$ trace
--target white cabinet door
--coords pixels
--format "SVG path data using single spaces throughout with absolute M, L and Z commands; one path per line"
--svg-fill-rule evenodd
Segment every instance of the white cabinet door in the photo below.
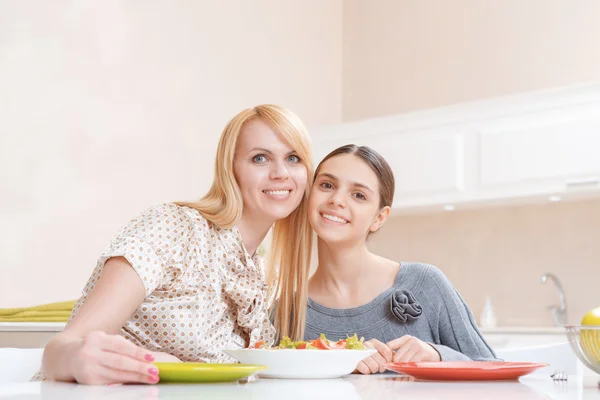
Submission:
M 484 130 L 480 132 L 480 184 L 482 188 L 498 186 L 549 184 L 558 189 L 565 189 L 571 186 L 597 186 L 600 181 L 600 116 L 595 118 L 569 119 L 541 124 L 517 126 L 518 127 Z
M 442 132 L 428 132 L 375 135 L 361 137 L 350 142 L 371 147 L 384 157 L 394 172 L 396 189 L 394 206 L 399 208 L 415 205 L 422 205 L 430 199 L 434 201 L 440 197 L 451 197 L 464 189 L 464 165 L 465 161 L 464 140 L 462 133 L 450 133 L 446 130 Z M 336 147 L 342 144 L 339 140 L 325 142 L 321 142 L 315 145 L 315 152 L 320 159 Z
M 458 133 L 420 132 L 408 134 L 387 135 L 383 137 L 374 138 L 369 145 L 379 152 L 388 162 L 394 172 L 396 188 L 395 195 L 395 205 L 400 207 L 432 197 L 450 195 L 461 192 L 464 188 L 464 142 L 462 134 Z

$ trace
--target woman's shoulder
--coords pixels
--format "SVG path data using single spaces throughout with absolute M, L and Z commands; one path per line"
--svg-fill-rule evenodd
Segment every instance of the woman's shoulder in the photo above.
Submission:
M 166 220 L 170 219 L 182 221 L 185 220 L 196 220 L 202 222 L 206 222 L 206 220 L 202 214 L 196 209 L 170 202 L 163 202 L 150 207 L 142 212 L 141 215 L 142 216 Z
M 212 224 L 199 212 L 192 208 L 171 203 L 161 203 L 146 209 L 130 220 L 127 224 L 123 226 L 115 236 L 116 239 L 123 237 L 137 237 L 142 239 L 151 240 L 160 239 L 160 242 L 165 243 L 173 241 L 178 241 L 183 238 L 197 235 L 211 229 Z
M 177 225 L 190 226 L 203 225 L 207 228 L 210 224 L 206 219 L 198 210 L 188 207 L 169 202 L 165 202 L 153 206 L 145 210 L 132 220 L 152 225 L 179 226 Z

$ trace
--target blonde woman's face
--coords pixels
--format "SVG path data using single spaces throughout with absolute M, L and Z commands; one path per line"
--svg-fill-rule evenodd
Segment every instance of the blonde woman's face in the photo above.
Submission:
M 307 184 L 307 170 L 304 162 L 288 144 L 274 131 L 260 119 L 254 119 L 249 121 L 244 125 L 237 143 L 234 161 L 234 173 L 242 194 L 244 205 L 244 214 L 252 218 L 264 218 L 274 220 L 285 218 L 297 208 L 303 197 Z
M 352 154 L 341 154 L 333 157 L 323 162 L 313 184 L 309 201 L 309 222 L 319 237 L 329 243 L 348 243 L 365 241 L 369 231 L 375 229 L 377 217 L 379 213 L 379 182 L 375 173 L 364 161 Z

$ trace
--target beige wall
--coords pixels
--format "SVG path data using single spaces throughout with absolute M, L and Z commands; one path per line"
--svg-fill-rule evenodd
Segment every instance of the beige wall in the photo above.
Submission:
M 370 250 L 399 261 L 419 261 L 434 264 L 445 272 L 478 318 L 486 295 L 491 295 L 500 326 L 541 326 L 554 324 L 547 307 L 559 303 L 555 287 L 549 281 L 542 286 L 540 279 L 544 273 L 551 272 L 557 275 L 563 284 L 568 305 L 570 323 L 578 324 L 586 311 L 600 305 L 598 284 L 600 280 L 600 199 L 566 203 L 557 203 L 458 211 L 431 214 L 393 217 L 370 242 Z
M 320 1 L 184 1 L 164 3 L 120 1 L 86 2 L 13 1 L 0 3 L 0 257 L 0 307 L 22 306 L 77 297 L 99 254 L 117 228 L 142 209 L 160 201 L 197 198 L 209 186 L 217 138 L 227 120 L 240 109 L 262 102 L 280 103 L 296 111 L 310 127 L 337 123 L 348 120 L 600 78 L 599 3 L 594 1 L 560 2 L 507 0 L 502 2 L 460 1 L 427 3 L 399 0 L 343 0 Z M 492 295 L 502 325 L 547 325 L 553 321 L 545 307 L 557 301 L 553 288 L 538 281 L 545 271 L 556 272 L 564 283 L 574 323 L 586 309 L 598 305 L 595 283 L 600 279 L 600 251 L 596 247 L 600 207 L 598 201 L 395 217 L 372 242 L 372 249 L 395 259 L 427 261 L 443 268 L 478 315 L 485 295 Z
M 120 226 L 143 209 L 161 201 L 198 198 L 210 185 L 217 139 L 227 120 L 243 108 L 266 102 L 281 104 L 295 111 L 310 127 L 341 122 L 341 78 L 342 0 L 274 1 L 265 0 L 148 2 L 144 1 L 8 1 L 0 3 L 0 202 L 0 308 L 77 298 L 94 265 L 97 257 Z
M 513 0 L 491 1 L 469 0 L 435 1 L 393 0 L 345 0 L 343 7 L 344 20 L 343 53 L 343 116 L 345 121 L 396 113 L 513 93 L 568 85 L 600 79 L 600 5 L 596 0 L 553 1 L 541 0 Z

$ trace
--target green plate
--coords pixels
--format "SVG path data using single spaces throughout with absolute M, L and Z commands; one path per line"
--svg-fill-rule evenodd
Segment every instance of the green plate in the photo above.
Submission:
M 162 363 L 156 362 L 155 364 L 159 371 L 160 382 L 196 382 L 200 383 L 217 382 L 231 382 L 252 375 L 261 370 L 267 369 L 266 366 L 246 364 L 222 364 L 200 363 L 185 362 L 179 363 Z

